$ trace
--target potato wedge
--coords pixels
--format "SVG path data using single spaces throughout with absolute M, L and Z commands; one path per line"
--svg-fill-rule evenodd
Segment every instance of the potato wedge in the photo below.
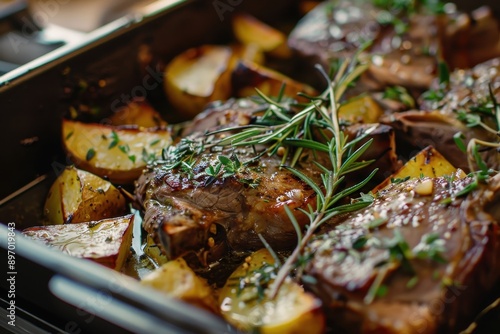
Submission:
M 115 113 L 111 116 L 108 119 L 111 125 L 117 126 L 124 125 L 136 125 L 140 127 L 148 128 L 166 126 L 167 122 L 163 120 L 161 116 L 150 104 L 145 101 L 133 101 L 126 106 L 120 109 Z
M 287 36 L 280 31 L 268 25 L 251 15 L 243 13 L 238 13 L 233 16 L 232 23 L 233 32 L 236 38 L 240 43 L 249 45 L 252 44 L 256 45 L 263 51 L 280 58 L 288 58 L 293 54 L 287 44 Z
M 263 57 L 260 51 L 256 50 L 254 46 L 236 46 L 204 45 L 199 47 L 189 49 L 175 57 L 167 66 L 165 70 L 165 92 L 170 102 L 178 111 L 184 113 L 185 119 L 190 119 L 203 110 L 204 106 L 208 103 L 217 100 L 225 100 L 231 96 L 231 72 L 238 59 L 248 59 L 258 61 L 262 61 Z
M 28 237 L 42 242 L 50 246 L 58 249 L 72 256 L 91 260 L 105 266 L 116 270 L 120 270 L 129 254 L 131 245 L 134 216 L 130 214 L 122 217 L 112 218 L 96 221 L 62 225 L 54 225 L 30 227 L 21 232 Z
M 99 124 L 88 124 L 71 120 L 63 120 L 62 127 L 63 145 L 65 150 L 76 166 L 104 178 L 108 178 L 111 182 L 121 184 L 130 184 L 140 176 L 148 161 L 161 155 L 161 150 L 173 143 L 169 130 L 159 128 L 117 127 Z
M 237 97 L 243 97 L 254 96 L 257 94 L 255 88 L 257 88 L 267 96 L 278 96 L 283 83 L 286 84 L 284 91 L 284 95 L 290 97 L 295 98 L 299 101 L 308 102 L 303 98 L 296 94 L 300 92 L 310 95 L 319 95 L 316 90 L 308 85 L 297 81 L 269 68 L 263 66 L 252 62 L 243 60 L 238 63 L 232 74 L 232 83 L 233 91 Z
M 231 48 L 226 46 L 205 45 L 198 48 L 193 48 L 186 51 L 174 58 L 167 66 L 165 70 L 165 88 L 167 96 L 171 104 L 181 112 L 185 112 L 187 118 L 191 118 L 201 111 L 208 102 L 220 99 L 226 99 L 229 97 L 230 79 L 228 75 L 228 65 L 230 61 L 232 53 Z
M 457 169 L 436 150 L 431 145 L 422 150 L 416 155 L 408 161 L 405 165 L 374 188 L 371 192 L 375 193 L 384 188 L 393 182 L 397 182 L 409 178 L 429 177 L 433 178 L 448 175 L 455 175 L 459 177 L 465 177 L 465 173 L 462 171 L 457 172 Z
M 321 310 L 318 300 L 310 294 L 304 291 L 302 287 L 295 282 L 287 281 L 281 287 L 275 299 L 270 299 L 267 294 L 266 286 L 272 282 L 272 278 L 266 282 L 264 276 L 269 274 L 273 269 L 274 260 L 269 252 L 265 249 L 261 249 L 253 254 L 233 272 L 220 292 L 219 301 L 223 317 L 229 322 L 238 328 L 247 331 L 256 330 L 260 333 L 297 333 L 307 331 L 307 333 L 322 333 L 324 329 L 324 315 Z M 256 288 L 259 283 L 262 290 Z
M 381 107 L 371 96 L 367 95 L 361 95 L 361 96 L 351 99 L 344 104 L 339 108 L 338 114 L 340 119 L 347 121 L 351 123 L 362 123 L 367 124 L 374 123 L 378 123 L 379 119 L 382 115 L 383 111 Z
M 205 309 L 214 313 L 219 313 L 218 310 L 217 302 L 214 296 L 214 291 L 203 278 L 197 276 L 195 272 L 188 266 L 183 258 L 180 258 L 167 262 L 160 267 L 143 278 L 141 282 L 144 286 L 149 286 L 162 292 L 172 297 L 177 298 L 189 303 Z
M 120 191 L 109 182 L 91 173 L 72 167 L 67 167 L 58 177 L 52 185 L 46 198 L 44 209 L 44 215 L 46 223 L 56 225 L 85 222 L 99 220 L 124 215 L 127 211 L 126 200 Z
M 265 60 L 264 53 L 256 45 L 252 44 L 231 44 L 231 48 L 233 52 L 232 57 L 230 63 L 230 70 L 234 69 L 240 60 L 246 60 L 251 61 L 258 64 L 263 64 Z

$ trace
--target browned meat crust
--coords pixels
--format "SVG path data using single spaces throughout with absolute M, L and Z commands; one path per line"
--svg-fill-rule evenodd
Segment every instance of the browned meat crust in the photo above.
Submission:
M 453 137 L 459 131 L 464 134 L 466 143 L 473 138 L 488 141 L 496 141 L 498 137 L 480 127 L 467 127 L 464 121 L 459 120 L 459 113 L 469 114 L 473 112 L 481 115 L 484 122 L 494 129 L 496 128 L 494 113 L 494 104 L 491 93 L 496 101 L 500 101 L 500 58 L 496 58 L 466 70 L 456 70 L 451 73 L 449 85 L 445 88 L 439 87 L 439 83 L 435 82 L 431 90 L 438 94 L 442 94 L 442 98 L 436 99 L 426 99 L 421 97 L 419 103 L 422 110 L 418 111 L 413 110 L 397 113 L 383 117 L 382 122 L 391 125 L 396 131 L 398 143 L 406 143 L 408 147 L 421 148 L 431 145 L 444 155 L 454 166 L 469 172 L 469 167 L 466 160 L 456 144 Z M 500 155 L 497 150 L 489 149 L 482 153 L 483 158 L 491 168 L 496 169 L 500 168 Z M 479 113 L 475 110 L 483 110 Z M 402 145 L 398 149 L 403 149 Z
M 388 12 L 374 5 L 372 1 L 360 0 L 331 0 L 319 4 L 299 22 L 289 36 L 289 46 L 300 55 L 329 68 L 336 59 L 351 58 L 365 41 L 373 42 L 366 52 L 373 58 L 373 64 L 365 74 L 362 82 L 367 89 L 382 89 L 388 85 L 399 85 L 410 88 L 427 89 L 437 73 L 438 58 L 445 59 L 451 68 L 466 68 L 500 55 L 500 31 L 498 23 L 490 8 L 482 7 L 469 14 L 452 11 L 439 15 L 422 10 L 400 18 L 400 25 L 397 21 L 390 23 L 385 22 Z
M 373 204 L 350 218 L 310 244 L 314 257 L 305 273 L 316 278 L 317 283 L 310 286 L 324 302 L 334 323 L 351 333 L 433 333 L 454 332 L 463 327 L 491 296 L 487 296 L 500 281 L 500 232 L 498 211 L 494 217 L 488 208 L 499 206 L 500 178 L 498 174 L 490 183 L 465 198 L 457 198 L 448 205 L 442 204 L 442 200 L 462 189 L 470 182 L 469 178 L 452 180 L 448 178 L 427 179 L 433 183 L 433 194 L 423 197 L 414 189 L 425 180 L 415 179 L 399 184 L 393 184 L 379 193 Z
M 213 242 L 219 241 L 235 251 L 248 251 L 262 247 L 259 234 L 277 250 L 289 249 L 294 246 L 296 239 L 295 230 L 284 209 L 285 204 L 295 211 L 299 223 L 303 228 L 308 222 L 306 216 L 297 210 L 315 206 L 315 192 L 290 172 L 280 169 L 281 157 L 264 155 L 247 166 L 242 166 L 234 175 L 214 178 L 206 173 L 206 168 L 218 164 L 218 156 L 234 157 L 242 163 L 255 157 L 257 153 L 251 148 L 238 148 L 213 151 L 208 149 L 195 155 L 192 162 L 192 170 L 188 173 L 180 168 L 171 169 L 163 165 L 158 165 L 145 172 L 138 181 L 136 187 L 136 194 L 145 211 L 143 227 L 165 251 L 169 257 L 182 256 L 189 252 L 195 252 L 203 262 L 214 260 L 221 253 L 211 254 L 225 248 Z M 258 106 L 248 101 L 242 108 L 242 101 L 232 101 L 210 110 L 198 117 L 190 128 L 193 140 L 204 138 L 204 134 L 200 130 L 214 129 L 230 125 L 245 125 Z M 303 158 L 297 167 L 315 181 L 320 182 L 319 168 L 313 164 L 313 159 L 318 160 L 318 156 L 314 157 L 310 155 Z
M 158 164 L 145 171 L 136 184 L 136 196 L 145 210 L 144 228 L 157 244 L 162 246 L 165 253 L 173 258 L 191 253 L 195 253 L 203 266 L 216 260 L 230 249 L 236 251 L 250 251 L 263 247 L 259 234 L 277 251 L 290 249 L 296 245 L 296 232 L 284 209 L 285 204 L 292 210 L 299 224 L 303 229 L 309 220 L 300 210 L 314 209 L 316 204 L 316 194 L 308 185 L 290 172 L 281 168 L 281 156 L 258 155 L 259 148 L 244 147 L 219 149 L 206 149 L 193 155 L 190 172 L 180 167 L 170 168 L 168 162 Z M 251 121 L 254 112 L 263 107 L 248 100 L 230 100 L 220 105 L 216 105 L 197 117 L 185 132 L 190 140 L 206 140 L 205 131 L 231 126 L 246 125 Z M 346 181 L 346 187 L 362 180 L 376 167 L 381 167 L 376 184 L 400 167 L 394 152 L 394 132 L 389 126 L 378 125 L 369 136 L 374 139 L 371 149 L 361 158 L 377 162 Z M 305 152 L 295 167 L 321 185 L 320 170 L 316 163 L 328 167 L 329 159 L 324 153 Z M 217 165 L 221 155 L 237 160 L 243 164 L 237 172 L 225 177 L 213 177 L 206 173 L 207 167 Z M 350 138 L 355 138 L 363 133 L 370 125 L 353 125 L 346 130 Z M 244 167 L 243 163 L 257 157 L 255 161 Z

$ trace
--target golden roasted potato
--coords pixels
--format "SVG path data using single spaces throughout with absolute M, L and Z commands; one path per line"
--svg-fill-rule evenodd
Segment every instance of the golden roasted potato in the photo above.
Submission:
M 162 149 L 168 146 L 173 142 L 169 131 L 163 128 L 117 127 L 93 123 L 89 124 L 71 120 L 63 120 L 62 129 L 63 142 L 64 148 L 76 166 L 104 178 L 108 178 L 111 182 L 121 184 L 129 184 L 138 178 L 150 160 L 161 155 Z
M 440 177 L 448 175 L 456 175 L 460 177 L 465 177 L 465 173 L 461 170 L 457 172 L 457 169 L 436 150 L 432 146 L 428 146 L 421 151 L 407 162 L 406 164 L 393 174 L 387 178 L 381 183 L 375 187 L 372 191 L 374 193 L 386 187 L 392 182 L 402 181 L 407 178 L 432 177 L 430 178 Z
M 346 121 L 353 123 L 362 123 L 367 124 L 374 123 L 378 123 L 379 119 L 382 115 L 383 111 L 379 104 L 371 97 L 368 95 L 363 95 L 355 98 L 351 99 L 341 106 L 338 111 L 339 118 Z
M 203 278 L 199 277 L 187 264 L 184 259 L 180 258 L 170 261 L 164 264 L 159 268 L 144 277 L 140 282 L 144 285 L 149 286 L 167 294 L 172 297 L 180 299 L 186 302 L 197 306 L 218 314 L 218 309 L 217 302 L 214 296 L 214 291 Z
M 167 66 L 165 70 L 165 92 L 171 104 L 179 111 L 185 113 L 185 118 L 191 118 L 203 110 L 204 106 L 208 103 L 217 100 L 225 100 L 231 96 L 231 72 L 238 59 L 248 59 L 256 61 L 262 61 L 263 57 L 260 51 L 251 46 L 236 46 L 204 45 L 199 47 L 189 49 L 175 57 Z
M 44 209 L 44 216 L 47 224 L 52 224 L 56 225 L 72 223 L 76 223 L 92 221 L 124 215 L 127 211 L 126 200 L 120 191 L 109 182 L 89 172 L 72 167 L 67 167 L 58 177 L 52 185 L 46 198 Z
M 236 38 L 240 43 L 248 45 L 254 44 L 258 46 L 262 51 L 267 52 L 274 56 L 282 58 L 286 58 L 290 57 L 292 53 L 287 44 L 287 36 L 280 31 L 268 25 L 249 14 L 239 13 L 233 16 L 232 23 L 233 32 Z
M 108 119 L 111 125 L 117 126 L 124 125 L 136 125 L 140 127 L 150 128 L 157 127 L 166 126 L 167 122 L 163 120 L 161 116 L 150 104 L 145 101 L 133 101 L 126 106 L 120 109 L 115 113 L 111 116 Z
M 156 266 L 160 266 L 168 262 L 168 257 L 162 251 L 159 245 L 155 243 L 155 242 L 152 237 L 148 234 L 146 237 L 146 240 L 144 244 L 143 243 L 143 248 L 144 252 L 151 262 L 152 261 L 155 265 Z
M 311 334 L 324 332 L 324 315 L 320 307 L 320 302 L 312 295 L 304 291 L 302 287 L 296 283 L 289 280 L 282 285 L 275 299 L 271 299 L 268 295 L 268 287 L 273 281 L 269 276 L 273 269 L 274 260 L 269 252 L 265 249 L 261 249 L 250 256 L 233 272 L 220 292 L 219 301 L 222 314 L 227 321 L 240 329 L 247 331 L 256 330 L 260 333 L 276 334 L 299 333 L 306 331 Z
M 286 84 L 283 95 L 295 98 L 299 101 L 307 102 L 308 101 L 296 94 L 300 92 L 310 95 L 319 95 L 316 90 L 308 85 L 297 81 L 269 68 L 263 66 L 252 62 L 243 60 L 238 63 L 232 74 L 232 83 L 233 91 L 237 97 L 255 96 L 256 92 L 255 88 L 257 88 L 266 95 L 272 97 L 278 96 L 283 84 Z
M 230 81 L 228 67 L 231 58 L 232 52 L 231 48 L 227 46 L 205 45 L 200 47 L 187 50 L 176 57 L 168 64 L 165 70 L 165 88 L 168 99 L 173 106 L 180 111 L 187 113 L 186 117 L 192 117 L 199 113 L 208 102 L 221 99 L 228 99 L 230 92 Z
M 122 217 L 110 218 L 97 221 L 92 221 L 72 224 L 40 226 L 28 228 L 22 231 L 24 235 L 58 249 L 72 256 L 91 260 L 110 268 L 120 270 L 129 254 L 131 245 L 134 215 L 130 214 Z
M 250 44 L 232 44 L 231 47 L 233 52 L 229 69 L 233 70 L 240 60 L 246 60 L 251 61 L 258 64 L 263 64 L 265 60 L 264 53 L 256 45 Z

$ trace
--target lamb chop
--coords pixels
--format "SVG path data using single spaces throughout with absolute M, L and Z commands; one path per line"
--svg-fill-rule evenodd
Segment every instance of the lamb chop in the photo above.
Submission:
M 489 300 L 500 282 L 500 213 L 498 209 L 500 202 L 500 175 L 496 175 L 487 185 L 482 185 L 467 196 L 457 197 L 453 195 L 467 187 L 474 179 L 457 174 L 452 177 L 413 179 L 400 183 L 395 183 L 378 193 L 372 205 L 351 216 L 339 224 L 332 224 L 331 230 L 310 243 L 310 251 L 314 256 L 304 272 L 316 282 L 307 284 L 324 303 L 334 328 L 344 330 L 348 333 L 456 333 L 474 319 L 470 319 L 481 310 Z
M 298 223 L 303 228 L 309 221 L 299 209 L 315 208 L 316 202 L 316 193 L 310 186 L 282 166 L 282 157 L 278 154 L 273 155 L 259 154 L 261 147 L 208 147 L 210 142 L 226 136 L 227 132 L 207 136 L 205 132 L 235 126 L 244 126 L 254 121 L 256 113 L 264 107 L 248 99 L 232 100 L 213 106 L 195 118 L 182 135 L 186 138 L 171 150 L 170 161 L 157 163 L 144 173 L 136 184 L 136 196 L 145 210 L 143 226 L 156 243 L 162 246 L 169 259 L 195 253 L 197 265 L 206 266 L 229 251 L 251 251 L 262 247 L 261 236 L 277 251 L 291 249 L 296 243 L 296 232 L 284 208 L 286 204 L 294 213 Z M 365 159 L 372 159 L 384 170 L 379 175 L 379 180 L 399 167 L 399 162 L 394 159 L 394 134 L 390 126 L 376 125 L 371 129 L 372 147 Z M 319 185 L 321 171 L 316 162 L 328 167 L 328 153 L 305 151 L 295 167 Z M 349 129 L 352 137 L 361 136 L 368 129 L 366 124 L 353 126 Z M 172 161 L 183 154 L 190 157 L 180 165 L 172 167 Z M 224 167 L 224 176 L 221 172 L 214 178 L 213 170 Z M 372 169 L 359 172 L 360 178 L 370 173 Z M 203 141 L 205 146 L 198 146 Z
M 420 111 L 413 110 L 397 113 L 382 117 L 381 121 L 393 127 L 396 131 L 398 142 L 405 144 L 400 146 L 399 154 L 408 155 L 411 150 L 417 150 L 429 145 L 433 146 L 439 151 L 455 166 L 468 172 L 469 168 L 467 163 L 455 142 L 454 137 L 459 131 L 463 133 L 466 142 L 474 138 L 486 141 L 498 142 L 498 136 L 494 132 L 498 128 L 495 103 L 500 100 L 500 58 L 495 58 L 465 70 L 456 70 L 451 73 L 448 82 L 444 84 L 435 79 L 431 89 L 419 98 Z M 497 150 L 491 149 L 482 153 L 482 157 L 492 169 L 498 169 L 500 165 L 500 155 Z M 480 119 L 494 131 L 486 131 L 483 127 L 472 124 L 476 119 Z M 408 148 L 406 152 L 400 149 L 405 146 Z
M 313 63 L 320 63 L 328 69 L 336 60 L 352 57 L 366 41 L 370 41 L 371 45 L 366 51 L 372 58 L 373 64 L 362 79 L 365 89 L 378 90 L 388 85 L 399 85 L 414 89 L 427 89 L 436 75 L 438 67 L 438 58 L 444 58 L 451 68 L 472 66 L 491 58 L 500 55 L 500 35 L 497 22 L 491 10 L 485 6 L 469 14 L 461 13 L 452 7 L 436 2 L 425 4 L 421 2 L 410 2 L 417 7 L 399 8 L 391 2 L 378 6 L 376 1 L 363 1 L 333 0 L 320 3 L 299 22 L 289 36 L 289 46 L 303 57 L 311 59 Z
M 189 172 L 181 168 L 169 168 L 164 165 L 159 165 L 145 172 L 139 180 L 136 187 L 136 194 L 145 209 L 144 228 L 165 251 L 170 258 L 182 256 L 189 252 L 197 252 L 199 259 L 215 260 L 229 247 L 234 250 L 245 251 L 260 248 L 262 244 L 258 236 L 259 233 L 274 247 L 281 249 L 292 247 L 295 236 L 294 228 L 283 209 L 285 204 L 292 208 L 305 208 L 309 205 L 314 205 L 314 191 L 289 172 L 280 169 L 281 157 L 264 155 L 253 163 L 244 166 L 240 164 L 257 156 L 251 147 L 194 151 Z M 177 148 L 192 140 L 192 144 L 199 140 L 215 140 L 215 138 L 205 138 L 205 130 L 228 126 L 241 126 L 249 123 L 254 112 L 262 107 L 248 100 L 244 102 L 232 100 L 222 105 L 208 110 L 197 117 L 186 132 L 191 132 L 191 137 L 181 142 Z M 232 163 L 236 164 L 234 173 L 225 177 L 215 177 L 206 172 L 207 167 L 219 165 L 221 155 L 227 157 Z M 301 169 L 319 183 L 319 171 L 310 157 L 300 161 Z M 306 224 L 305 216 L 297 215 L 300 225 Z

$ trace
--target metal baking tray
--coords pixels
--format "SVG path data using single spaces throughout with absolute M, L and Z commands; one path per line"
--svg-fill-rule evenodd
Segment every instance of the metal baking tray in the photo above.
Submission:
M 14 223 L 17 230 L 40 224 L 44 199 L 52 182 L 68 161 L 62 151 L 60 143 L 60 125 L 62 116 L 72 105 L 83 104 L 91 108 L 111 110 L 123 103 L 127 96 L 142 94 L 153 104 L 165 109 L 161 72 L 157 64 L 161 64 L 187 48 L 206 43 L 224 43 L 231 39 L 230 14 L 237 11 L 247 11 L 269 23 L 287 21 L 294 22 L 298 18 L 297 1 L 284 0 L 268 1 L 221 1 L 228 6 L 216 8 L 217 1 L 187 0 L 165 0 L 158 1 L 134 14 L 115 21 L 93 32 L 79 44 L 59 48 L 0 77 L 0 122 L 3 126 L 0 136 L 0 144 L 2 185 L 0 189 L 0 256 L 6 262 L 9 245 L 7 223 Z M 18 333 L 92 333 L 108 331 L 115 333 L 125 332 L 146 333 L 229 333 L 237 332 L 220 319 L 181 302 L 161 297 L 133 280 L 93 263 L 69 257 L 18 236 L 15 240 L 16 263 L 15 272 L 16 328 L 4 324 L 7 315 L 9 282 L 4 280 L 0 283 L 2 310 L 7 310 L 0 323 L 0 333 L 8 330 Z M 493 0 L 480 2 L 500 11 L 500 3 Z M 468 1 L 460 1 L 458 6 L 471 7 Z M 151 57 L 152 62 L 143 62 L 145 54 Z M 87 88 L 85 92 L 80 91 L 83 82 Z M 177 117 L 166 115 L 174 121 Z

